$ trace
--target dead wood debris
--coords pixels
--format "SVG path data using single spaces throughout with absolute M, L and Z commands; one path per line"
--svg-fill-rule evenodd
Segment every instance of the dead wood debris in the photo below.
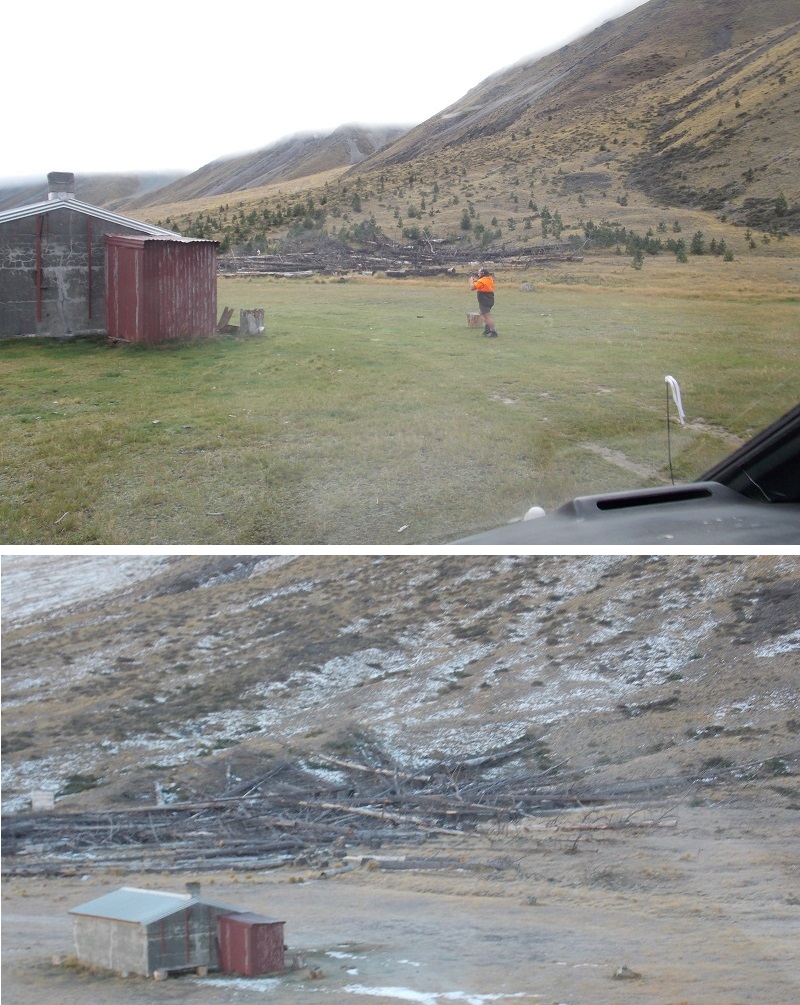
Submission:
M 583 257 L 565 244 L 536 247 L 519 247 L 490 251 L 477 247 L 447 247 L 446 242 L 421 240 L 411 244 L 400 244 L 387 239 L 382 242 L 375 241 L 360 249 L 351 249 L 333 242 L 323 244 L 313 250 L 300 250 L 279 255 L 237 255 L 219 256 L 218 271 L 224 275 L 269 276 L 286 278 L 307 277 L 315 274 L 342 275 L 350 273 L 369 274 L 380 272 L 395 278 L 455 275 L 459 269 L 490 259 L 493 266 L 505 269 L 527 269 L 538 266 L 583 261 Z
M 639 804 L 697 784 L 692 778 L 673 778 L 592 787 L 585 772 L 569 772 L 564 765 L 540 769 L 524 756 L 536 747 L 532 742 L 505 751 L 505 758 L 515 758 L 519 766 L 500 777 L 483 775 L 483 768 L 494 767 L 504 759 L 502 752 L 438 767 L 425 774 L 396 767 L 379 758 L 372 764 L 317 754 L 312 760 L 329 771 L 335 769 L 341 782 L 322 782 L 313 767 L 288 762 L 223 794 L 165 805 L 144 805 L 93 812 L 69 812 L 63 801 L 55 811 L 7 815 L 2 822 L 3 875 L 54 875 L 84 870 L 90 862 L 107 867 L 134 863 L 137 869 L 172 871 L 227 868 L 269 868 L 300 862 L 324 869 L 348 847 L 374 849 L 393 844 L 413 845 L 483 829 L 522 827 L 532 831 L 598 831 L 627 827 L 674 826 L 674 819 L 640 817 L 636 808 L 626 816 L 595 816 L 581 820 L 554 817 L 575 810 L 629 802 Z M 379 868 L 443 868 L 439 856 L 434 866 L 424 856 L 400 866 L 379 864 Z M 495 868 L 491 863 L 449 863 L 450 868 Z

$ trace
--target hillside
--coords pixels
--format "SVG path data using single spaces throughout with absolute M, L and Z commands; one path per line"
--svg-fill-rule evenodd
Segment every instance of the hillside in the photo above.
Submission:
M 355 125 L 344 125 L 329 134 L 299 133 L 256 151 L 222 158 L 203 166 L 186 177 L 177 173 L 133 175 L 108 174 L 76 176 L 75 196 L 81 201 L 115 210 L 122 208 L 129 214 L 137 215 L 145 207 L 184 202 L 188 200 L 261 188 L 272 183 L 285 183 L 352 167 L 404 134 L 405 127 L 362 127 Z M 42 178 L 0 188 L 0 210 L 48 200 L 47 180 Z
M 277 181 L 287 181 L 317 175 L 334 169 L 356 165 L 403 134 L 402 127 L 365 128 L 357 126 L 342 126 L 330 134 L 297 134 L 262 149 L 233 157 L 222 158 L 200 168 L 194 173 L 129 204 L 129 209 L 134 210 L 147 206 L 158 206 L 202 197 L 233 193 L 264 186 Z
M 699 6 L 689 0 L 654 0 L 550 54 L 494 74 L 455 103 L 335 178 L 313 179 L 291 191 L 243 189 L 234 207 L 209 197 L 144 209 L 149 220 L 177 225 L 183 233 L 216 237 L 239 252 L 278 251 L 287 237 L 309 245 L 332 237 L 346 245 L 360 247 L 374 241 L 429 248 L 432 241 L 466 246 L 487 257 L 515 248 L 572 242 L 586 250 L 599 243 L 585 225 L 609 220 L 617 232 L 653 233 L 699 228 L 736 247 L 737 253 L 757 250 L 752 230 L 775 236 L 800 231 L 800 160 L 797 156 L 796 129 L 800 97 L 798 10 L 792 0 L 713 0 Z
M 637 90 L 644 84 L 658 84 L 664 99 L 682 79 L 681 73 L 724 54 L 726 58 L 742 47 L 745 52 L 755 39 L 776 32 L 781 36 L 797 33 L 798 9 L 793 0 L 712 0 L 699 4 L 690 0 L 654 0 L 604 25 L 543 58 L 527 61 L 488 77 L 460 100 L 411 131 L 373 159 L 372 166 L 394 164 L 430 154 L 436 150 L 458 146 L 546 121 L 548 131 L 556 140 L 568 117 L 586 109 L 589 117 L 580 124 L 590 132 L 598 103 L 612 99 L 622 122 L 628 108 L 636 108 Z M 577 135 L 572 147 L 578 153 L 581 135 Z M 761 45 L 772 45 L 769 37 Z
M 306 245 L 330 237 L 357 247 L 376 239 L 429 247 L 431 240 L 468 246 L 487 254 L 517 247 L 572 241 L 591 248 L 597 238 L 587 231 L 586 222 L 607 221 L 637 233 L 666 232 L 669 223 L 720 231 L 717 240 L 736 241 L 738 251 L 755 250 L 752 229 L 775 235 L 800 230 L 800 167 L 796 139 L 800 95 L 798 10 L 792 0 L 720 0 L 699 5 L 688 0 L 654 0 L 550 54 L 495 73 L 457 102 L 346 171 L 340 179 L 314 179 L 291 193 L 244 190 L 233 209 L 208 197 L 147 210 L 149 219 L 162 222 L 164 214 L 185 233 L 216 237 L 242 253 L 277 250 L 286 238 L 301 236 Z
M 550 169 L 551 194 L 565 197 L 581 195 L 596 201 L 599 191 L 617 188 L 616 198 L 639 192 L 654 204 L 724 212 L 736 222 L 767 229 L 776 224 L 796 231 L 800 223 L 800 175 L 795 123 L 800 106 L 798 67 L 800 23 L 796 4 L 782 0 L 693 3 L 686 0 L 654 0 L 552 54 L 492 76 L 451 107 L 414 129 L 369 162 L 371 170 L 428 158 L 437 151 L 445 164 L 456 150 L 471 173 L 504 155 L 507 163 Z M 769 211 L 781 193 L 788 203 L 776 216 Z
M 704 0 L 653 0 L 553 52 L 494 73 L 452 105 L 412 129 L 344 126 L 329 135 L 299 133 L 261 150 L 218 159 L 183 178 L 143 184 L 136 179 L 78 179 L 78 197 L 198 236 L 212 237 L 241 254 L 282 250 L 287 239 L 307 246 L 330 240 L 361 249 L 374 242 L 431 248 L 431 241 L 467 247 L 487 257 L 510 249 L 568 242 L 589 250 L 599 242 L 586 226 L 604 221 L 638 234 L 667 232 L 669 226 L 714 231 L 739 253 L 758 250 L 757 239 L 800 232 L 800 159 L 797 155 L 797 116 L 800 111 L 800 25 L 796 0 Z M 0 209 L 41 196 L 39 188 L 0 193 Z M 520 40 L 520 51 L 536 49 L 536 40 Z
M 59 809 L 72 811 L 153 804 L 155 787 L 172 801 L 219 797 L 273 772 L 290 771 L 294 784 L 324 793 L 342 785 L 342 777 L 317 759 L 323 754 L 411 772 L 464 771 L 500 793 L 514 782 L 534 801 L 538 783 L 575 796 L 647 789 L 685 791 L 720 773 L 729 781 L 795 774 L 799 763 L 797 558 L 763 557 L 234 557 L 159 558 L 13 557 L 3 560 L 3 795 L 6 812 L 25 808 L 34 789 L 57 791 Z
M 152 173 L 131 175 L 103 174 L 76 177 L 75 190 L 76 198 L 89 204 L 116 210 L 136 199 L 170 184 L 180 176 L 173 173 Z M 0 211 L 48 200 L 48 187 L 46 175 L 41 178 L 11 186 L 0 187 Z

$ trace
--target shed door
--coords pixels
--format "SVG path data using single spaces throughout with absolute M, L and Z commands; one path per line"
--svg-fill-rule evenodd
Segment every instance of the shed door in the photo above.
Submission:
M 142 252 L 140 247 L 118 243 L 108 243 L 107 250 L 106 293 L 107 329 L 109 336 L 136 341 L 140 340 L 143 334 L 143 320 L 141 314 Z

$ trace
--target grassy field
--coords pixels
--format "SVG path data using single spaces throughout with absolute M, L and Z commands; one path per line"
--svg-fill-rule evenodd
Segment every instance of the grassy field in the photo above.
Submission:
M 726 263 L 707 257 L 680 266 L 667 256 L 647 260 L 641 272 L 619 257 L 600 258 L 534 275 L 497 272 L 497 341 L 466 327 L 466 313 L 475 307 L 464 276 L 414 282 L 373 277 L 333 280 L 220 279 L 219 306 L 266 308 L 266 331 L 259 337 L 228 336 L 198 343 L 146 349 L 93 342 L 13 342 L 1 344 L 3 393 L 0 540 L 3 544 L 234 545 L 404 545 L 444 543 L 521 516 L 534 503 L 551 510 L 574 495 L 668 482 L 664 375 L 680 380 L 689 425 L 672 427 L 676 480 L 697 476 L 739 442 L 796 402 L 799 383 L 797 258 L 760 256 Z

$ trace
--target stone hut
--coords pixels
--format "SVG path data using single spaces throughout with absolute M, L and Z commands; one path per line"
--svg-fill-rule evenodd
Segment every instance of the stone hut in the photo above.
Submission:
M 156 976 L 176 972 L 220 968 L 217 918 L 242 913 L 240 909 L 225 906 L 201 897 L 199 884 L 187 884 L 186 894 L 124 887 L 71 909 L 76 955 L 82 963 L 123 973 Z
M 52 171 L 48 176 L 49 200 L 0 212 L 0 338 L 35 336 L 62 337 L 109 333 L 107 305 L 113 301 L 112 321 L 115 335 L 129 341 L 160 341 L 171 338 L 213 335 L 216 325 L 216 242 L 184 238 L 174 232 L 78 201 L 74 194 L 74 174 Z M 109 270 L 109 253 L 114 267 Z

